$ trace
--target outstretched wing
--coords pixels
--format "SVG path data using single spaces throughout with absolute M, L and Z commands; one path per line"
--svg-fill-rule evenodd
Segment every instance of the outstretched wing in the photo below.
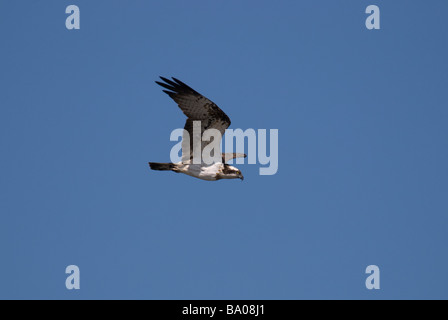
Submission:
M 246 158 L 247 156 L 246 154 L 240 153 L 222 153 L 222 162 L 225 163 L 233 159 L 238 158 Z
M 185 134 L 182 143 L 182 161 L 192 159 L 194 150 L 201 150 L 201 155 L 203 150 L 211 141 L 202 142 L 201 138 L 204 131 L 210 129 L 215 129 L 219 131 L 221 135 L 217 144 L 219 145 L 226 129 L 230 126 L 231 122 L 228 116 L 214 103 L 210 100 L 194 90 L 190 87 L 174 77 L 170 80 L 163 77 L 159 77 L 165 82 L 156 81 L 156 83 L 169 90 L 162 90 L 166 93 L 177 103 L 179 107 L 188 118 L 185 125 L 184 129 L 188 132 L 190 139 L 186 139 Z M 193 125 L 194 121 L 200 121 L 200 135 L 193 136 Z M 184 150 L 187 150 L 187 144 L 190 140 L 189 153 L 185 154 Z

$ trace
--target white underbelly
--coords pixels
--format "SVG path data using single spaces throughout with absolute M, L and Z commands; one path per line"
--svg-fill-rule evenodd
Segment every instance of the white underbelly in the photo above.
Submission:
M 222 164 L 220 163 L 216 163 L 211 165 L 197 164 L 180 164 L 179 171 L 180 172 L 200 179 L 209 181 L 213 181 L 217 180 L 217 175 L 222 166 Z

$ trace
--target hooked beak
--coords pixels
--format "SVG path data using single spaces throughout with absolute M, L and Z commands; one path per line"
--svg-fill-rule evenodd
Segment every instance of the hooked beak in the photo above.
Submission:
M 241 174 L 240 173 L 239 178 L 243 181 L 244 180 L 244 176 Z

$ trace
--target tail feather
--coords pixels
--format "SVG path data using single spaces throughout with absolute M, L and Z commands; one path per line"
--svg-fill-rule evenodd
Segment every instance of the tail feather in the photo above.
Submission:
M 149 162 L 149 165 L 152 170 L 167 171 L 171 171 L 175 169 L 175 164 L 171 163 L 161 163 Z

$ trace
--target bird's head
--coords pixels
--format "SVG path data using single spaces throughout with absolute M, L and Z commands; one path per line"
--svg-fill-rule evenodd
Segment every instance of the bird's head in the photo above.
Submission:
M 244 177 L 239 169 L 235 167 L 225 164 L 223 170 L 222 168 L 222 173 L 220 177 L 224 179 L 239 179 L 244 180 Z

